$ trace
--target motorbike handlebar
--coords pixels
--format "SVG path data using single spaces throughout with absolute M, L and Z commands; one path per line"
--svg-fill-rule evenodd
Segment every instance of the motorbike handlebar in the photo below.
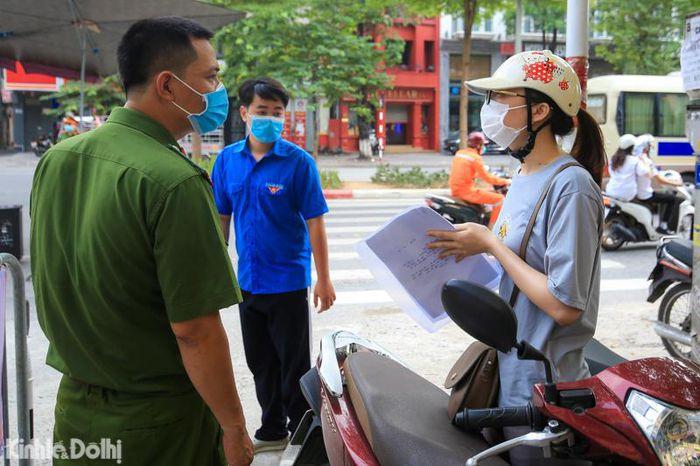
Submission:
M 539 413 L 529 404 L 523 406 L 481 409 L 464 409 L 456 414 L 453 423 L 458 427 L 464 430 L 478 430 L 487 427 L 495 428 L 521 426 L 533 426 L 537 423 Z

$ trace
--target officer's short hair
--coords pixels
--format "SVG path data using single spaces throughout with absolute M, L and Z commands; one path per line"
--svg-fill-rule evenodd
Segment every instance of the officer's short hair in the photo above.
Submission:
M 262 99 L 269 100 L 277 100 L 282 102 L 286 108 L 290 99 L 289 93 L 281 83 L 271 78 L 265 77 L 260 77 L 246 80 L 240 87 L 238 91 L 238 95 L 241 105 L 246 107 L 250 106 L 253 100 L 256 95 Z
M 192 39 L 204 39 L 208 40 L 213 37 L 213 33 L 196 22 L 182 17 L 161 17 L 141 20 L 133 24 L 123 36 L 118 47 L 117 54 L 119 73 L 125 90 L 128 94 L 129 89 L 145 85 L 156 74 L 164 70 L 181 71 L 197 58 L 196 52 L 191 43 Z

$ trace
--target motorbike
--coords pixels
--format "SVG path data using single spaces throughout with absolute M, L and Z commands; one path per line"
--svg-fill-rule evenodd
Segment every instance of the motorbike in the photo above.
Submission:
M 603 249 L 610 251 L 616 250 L 626 243 L 635 243 L 651 241 L 657 241 L 668 235 L 657 232 L 654 226 L 655 212 L 647 205 L 635 199 L 630 201 L 621 200 L 604 193 L 604 201 L 607 211 L 605 221 L 602 245 Z M 684 198 L 679 208 L 677 225 L 669 225 L 677 237 L 692 239 L 694 216 L 693 186 L 688 185 L 675 187 L 677 194 Z M 670 176 L 674 173 L 679 176 L 676 172 L 667 172 Z
M 700 462 L 700 374 L 683 361 L 666 358 L 651 358 L 627 361 L 595 340 L 584 349 L 592 377 L 574 382 L 553 383 L 551 364 L 543 354 L 526 341 L 517 342 L 517 320 L 511 307 L 496 294 L 478 285 L 452 279 L 443 288 L 442 299 L 446 312 L 459 327 L 473 337 L 503 352 L 516 348 L 519 359 L 540 361 L 545 367 L 546 382 L 533 387 L 532 401 L 524 406 L 462 410 L 452 420 L 447 416 L 448 397 L 446 393 L 410 370 L 396 357 L 376 343 L 345 331 L 338 331 L 324 336 L 316 365 L 299 381 L 310 407 L 283 454 L 281 466 L 351 465 L 356 466 L 479 465 L 508 466 L 507 452 L 518 446 L 540 447 L 545 458 L 543 464 L 561 464 L 562 460 L 594 465 L 691 465 Z M 524 426 L 531 429 L 531 433 L 489 446 L 479 429 Z
M 689 240 L 679 239 L 673 240 L 665 238 L 657 248 L 657 263 L 649 277 L 652 282 L 649 288 L 648 302 L 654 303 L 663 297 L 658 310 L 658 319 L 654 326 L 654 330 L 661 338 L 664 346 L 671 355 L 676 358 L 691 358 L 691 299 L 693 243 Z
M 470 203 L 456 197 L 432 193 L 427 193 L 425 199 L 425 204 L 452 223 L 457 224 L 472 222 L 484 225 L 489 225 L 491 214 L 491 207 L 487 205 Z M 495 186 L 495 191 L 505 195 L 509 186 Z M 494 170 L 491 172 L 503 178 L 508 178 L 507 174 L 502 171 Z
M 53 141 L 47 134 L 43 134 L 38 136 L 35 140 L 30 143 L 32 150 L 37 157 L 42 157 L 53 145 Z

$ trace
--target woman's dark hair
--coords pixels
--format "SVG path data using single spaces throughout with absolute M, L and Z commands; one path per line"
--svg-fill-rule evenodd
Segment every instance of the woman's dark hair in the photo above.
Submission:
M 631 155 L 634 146 L 630 146 L 629 148 L 625 149 L 619 148 L 611 159 L 612 170 L 616 170 L 624 165 L 627 156 Z
M 287 107 L 290 97 L 288 92 L 281 83 L 271 78 L 265 77 L 261 77 L 247 80 L 240 86 L 238 93 L 240 104 L 246 107 L 250 106 L 253 100 L 256 95 L 262 99 L 267 100 L 277 100 L 281 102 Z
M 572 156 L 588 171 L 599 186 L 602 182 L 603 172 L 607 161 L 604 149 L 603 138 L 599 125 L 595 120 L 585 109 L 581 108 L 576 115 L 578 123 L 576 137 L 572 149 Z M 563 136 L 568 134 L 574 129 L 574 119 L 563 112 L 557 104 L 548 96 L 538 91 L 530 89 L 524 89 L 531 104 L 546 103 L 552 108 L 549 123 L 554 135 Z

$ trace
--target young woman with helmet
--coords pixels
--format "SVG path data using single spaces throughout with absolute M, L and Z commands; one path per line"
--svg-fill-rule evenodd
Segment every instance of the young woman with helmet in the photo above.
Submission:
M 486 94 L 486 101 L 481 111 L 482 128 L 488 138 L 505 148 L 523 164 L 514 178 L 493 231 L 476 224 L 461 224 L 456 232 L 431 231 L 427 234 L 437 239 L 429 247 L 439 249 L 442 257 L 454 256 L 456 260 L 480 253 L 489 253 L 499 261 L 505 271 L 500 286 L 500 296 L 510 301 L 518 320 L 517 340 L 527 340 L 551 360 L 555 382 L 578 380 L 591 375 L 582 350 L 595 333 L 600 289 L 600 250 L 604 211 L 600 185 L 606 161 L 601 132 L 596 122 L 581 106 L 581 89 L 578 77 L 566 61 L 548 51 L 531 51 L 516 54 L 504 62 L 491 77 L 466 82 L 471 90 Z M 518 406 L 530 402 L 532 386 L 545 380 L 544 366 L 538 361 L 520 361 L 514 351 L 499 354 L 500 391 L 499 406 Z M 511 451 L 512 464 L 530 464 L 531 458 L 542 457 L 541 449 L 521 447 Z M 564 153 L 556 138 L 570 135 L 574 130 L 575 140 L 570 154 Z M 523 434 L 521 428 L 506 428 L 504 434 L 509 438 Z M 543 198 L 531 229 L 527 225 L 541 198 Z M 529 240 L 524 248 L 522 242 L 527 235 Z M 526 250 L 521 259 L 520 249 Z

